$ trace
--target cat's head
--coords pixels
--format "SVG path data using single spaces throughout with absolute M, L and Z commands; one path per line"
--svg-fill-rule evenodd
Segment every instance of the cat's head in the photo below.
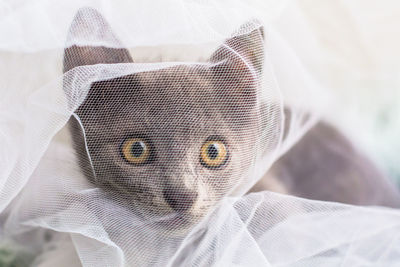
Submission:
M 70 127 L 80 164 L 89 180 L 103 190 L 118 198 L 123 199 L 146 218 L 171 218 L 163 221 L 174 226 L 200 218 L 220 199 L 235 187 L 244 177 L 256 158 L 255 148 L 260 135 L 261 123 L 259 96 L 260 79 L 264 57 L 262 28 L 247 29 L 255 25 L 250 23 L 240 28 L 244 32 L 228 39 L 214 52 L 207 64 L 184 64 L 156 70 L 141 72 L 92 83 L 87 97 L 75 112 L 77 116 L 71 119 Z M 78 66 L 106 63 L 134 63 L 127 49 L 98 46 L 80 46 L 74 45 L 65 49 L 64 72 Z M 79 25 L 88 28 L 96 24 L 105 32 L 111 33 L 109 26 L 96 11 L 86 9 L 77 13 L 71 31 L 77 30 Z M 91 21 L 85 18 L 89 12 Z

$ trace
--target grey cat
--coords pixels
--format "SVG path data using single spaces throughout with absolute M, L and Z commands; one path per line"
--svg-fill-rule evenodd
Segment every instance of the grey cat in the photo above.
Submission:
M 223 196 L 239 183 L 246 171 L 254 162 L 258 140 L 268 119 L 264 111 L 266 106 L 273 109 L 273 104 L 259 102 L 260 79 L 263 69 L 264 49 L 264 35 L 261 27 L 245 34 L 241 34 L 226 40 L 211 57 L 208 64 L 180 65 L 163 69 L 137 73 L 93 83 L 85 100 L 75 112 L 77 116 L 71 118 L 69 125 L 81 167 L 88 179 L 113 197 L 119 198 L 142 211 L 144 217 L 148 215 L 167 216 L 172 213 L 179 218 L 179 223 L 190 222 L 202 216 Z M 361 205 L 381 205 L 393 207 L 400 207 L 400 197 L 398 191 L 381 173 L 368 158 L 356 150 L 348 140 L 336 129 L 324 122 L 318 122 L 298 143 L 273 165 L 270 171 L 252 188 L 250 192 L 268 190 L 281 192 L 307 198 Z M 65 49 L 64 62 L 64 73 L 78 66 L 98 64 L 129 63 L 133 61 L 127 49 L 74 45 Z M 77 14 L 74 21 L 85 27 L 87 12 L 107 33 L 112 32 L 108 24 L 96 10 L 85 9 Z M 290 121 L 290 113 L 286 113 L 286 121 Z

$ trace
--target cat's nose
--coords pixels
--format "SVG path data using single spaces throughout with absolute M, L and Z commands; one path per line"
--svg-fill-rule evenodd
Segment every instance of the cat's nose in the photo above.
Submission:
M 197 199 L 198 194 L 197 192 L 186 189 L 169 188 L 164 190 L 163 194 L 166 201 L 172 209 L 178 212 L 184 212 L 190 209 L 196 201 Z

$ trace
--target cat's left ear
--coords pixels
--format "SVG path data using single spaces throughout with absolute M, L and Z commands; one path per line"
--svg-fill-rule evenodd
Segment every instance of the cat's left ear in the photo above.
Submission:
M 244 78 L 259 79 L 263 70 L 264 56 L 264 31 L 259 22 L 255 21 L 253 22 L 249 22 L 241 26 L 239 30 L 234 35 L 234 36 L 226 40 L 212 55 L 210 61 L 216 64 L 214 71 L 220 74 L 229 74 L 229 76 L 235 75 L 239 79 L 241 75 Z
M 264 59 L 264 34 L 262 26 L 255 22 L 244 24 L 235 35 L 227 40 L 215 51 L 210 60 L 213 65 L 211 69 L 218 95 L 222 98 L 221 105 L 224 110 L 227 106 L 232 108 L 228 110 L 236 110 L 240 107 L 254 107 L 258 102 L 259 88 L 260 88 Z M 243 116 L 243 109 L 239 108 L 239 117 Z
M 78 10 L 78 11 L 73 20 L 67 36 L 67 45 L 69 45 L 64 52 L 64 73 L 75 67 L 87 65 L 121 63 L 129 63 L 133 62 L 128 50 L 123 47 L 121 43 L 112 31 L 111 27 L 99 12 L 92 8 L 86 7 Z

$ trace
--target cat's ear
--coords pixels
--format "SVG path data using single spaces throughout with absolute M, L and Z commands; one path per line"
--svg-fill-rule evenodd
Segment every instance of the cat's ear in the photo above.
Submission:
M 87 7 L 79 9 L 72 22 L 67 38 L 67 45 L 69 45 L 64 52 L 64 65 L 63 70 L 66 72 L 73 68 L 78 66 L 100 64 L 125 63 L 133 62 L 128 50 L 123 47 L 121 43 L 112 31 L 110 26 L 99 12 L 92 8 Z
M 258 90 L 260 86 L 263 68 L 264 58 L 264 34 L 262 26 L 256 22 L 249 22 L 241 27 L 237 33 L 232 37 L 228 39 L 215 51 L 210 60 L 213 64 L 212 71 L 215 81 L 217 90 L 221 92 L 221 96 L 230 100 L 229 106 L 254 106 L 258 98 Z
M 230 71 L 235 73 L 238 75 L 243 74 L 243 72 L 254 74 L 254 78 L 258 78 L 262 73 L 264 58 L 264 31 L 259 22 L 255 21 L 253 22 L 249 22 L 241 26 L 234 36 L 226 40 L 211 56 L 210 61 L 214 63 L 221 63 L 216 65 L 215 71 L 220 72 L 223 74 Z

